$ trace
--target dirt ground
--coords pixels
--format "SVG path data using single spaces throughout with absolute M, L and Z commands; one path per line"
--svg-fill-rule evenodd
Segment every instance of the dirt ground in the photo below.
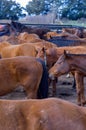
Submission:
M 68 78 L 66 76 L 68 75 L 63 75 L 58 78 L 57 88 L 56 97 L 69 101 L 74 103 L 77 104 L 77 96 L 76 89 L 73 88 L 73 86 L 74 78 L 72 76 Z M 84 82 L 85 92 L 85 96 L 86 94 L 86 78 L 84 78 Z
M 67 100 L 74 103 L 77 103 L 77 99 L 76 101 L 77 97 L 76 90 L 72 88 L 73 83 L 73 79 L 74 80 L 72 76 L 69 78 L 65 77 L 67 76 L 66 75 L 60 76 L 58 79 L 57 88 L 56 97 Z M 4 96 L 0 96 L 0 99 L 12 99 L 10 100 L 17 99 L 25 99 L 26 98 L 25 91 L 24 93 L 23 88 L 19 87 L 21 88 L 19 88 L 12 92 Z M 50 86 L 49 93 L 49 97 L 51 97 L 52 86 Z M 85 96 L 86 94 L 86 78 L 84 78 L 85 90 Z

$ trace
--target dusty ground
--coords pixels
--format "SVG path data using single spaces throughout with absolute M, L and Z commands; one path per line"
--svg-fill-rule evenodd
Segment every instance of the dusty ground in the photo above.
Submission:
M 56 97 L 67 100 L 74 103 L 77 103 L 76 97 L 77 99 L 76 89 L 75 91 L 72 87 L 73 81 L 73 77 L 72 76 L 69 78 L 66 77 L 66 75 L 62 75 L 64 76 L 59 77 L 57 85 L 57 88 Z M 26 97 L 25 92 L 21 90 L 23 89 L 19 88 L 18 89 L 11 93 L 4 96 L 0 96 L 1 99 L 25 99 Z M 84 78 L 84 79 L 85 89 L 86 87 L 86 78 Z M 52 86 L 50 86 L 50 90 L 49 93 L 51 93 L 51 92 L 52 88 L 51 90 Z M 86 88 L 85 90 L 85 96 L 86 94 Z
M 66 77 L 66 75 L 62 75 L 64 76 L 60 76 L 58 80 L 57 87 L 56 97 L 58 97 L 62 99 L 64 99 L 77 104 L 77 96 L 76 89 L 73 89 L 72 85 L 73 87 L 73 82 L 74 80 L 72 76 L 69 78 Z M 85 94 L 86 96 L 86 78 L 84 78 Z

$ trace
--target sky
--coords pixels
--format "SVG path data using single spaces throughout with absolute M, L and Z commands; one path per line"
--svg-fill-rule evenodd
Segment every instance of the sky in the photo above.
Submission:
M 14 0 L 17 2 L 22 6 L 25 7 L 28 2 L 32 0 Z

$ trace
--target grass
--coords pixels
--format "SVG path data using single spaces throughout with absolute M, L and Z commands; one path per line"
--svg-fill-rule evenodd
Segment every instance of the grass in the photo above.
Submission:
M 86 19 L 76 20 L 72 20 L 62 19 L 61 22 L 63 25 L 73 25 L 86 27 Z

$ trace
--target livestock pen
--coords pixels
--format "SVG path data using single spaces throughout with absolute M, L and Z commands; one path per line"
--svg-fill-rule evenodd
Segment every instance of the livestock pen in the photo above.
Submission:
M 62 75 L 64 76 L 59 77 L 57 85 L 57 89 L 56 96 L 57 97 L 68 100 L 72 102 L 76 103 L 76 97 L 75 99 L 76 95 L 76 90 L 73 90 L 72 86 L 73 82 L 73 78 L 72 76 L 69 78 L 66 77 L 66 75 Z M 51 30 L 56 30 L 58 32 L 60 30 L 62 30 L 62 28 L 70 28 L 68 27 L 73 28 L 73 27 L 76 28 L 84 28 L 86 27 L 82 27 L 73 25 L 59 25 L 53 24 L 55 25 L 51 24 L 23 24 L 27 26 L 27 27 L 29 26 L 34 27 L 38 27 L 43 28 L 45 27 Z M 2 99 L 6 98 L 7 99 L 21 99 L 25 98 L 25 93 L 23 89 L 22 90 L 22 86 L 20 86 L 20 88 L 11 93 L 4 96 L 1 96 L 0 98 Z M 50 41 L 56 44 L 57 44 L 58 41 L 58 46 L 63 46 L 65 45 L 66 46 L 70 45 L 68 46 L 73 45 L 71 46 L 75 45 L 76 45 L 77 41 L 78 40 L 74 41 L 76 40 L 68 40 L 57 38 L 52 38 L 54 39 L 50 39 Z M 51 87 L 53 86 L 50 86 L 49 95 L 50 98 L 51 96 Z M 85 85 L 86 87 L 86 78 L 84 78 Z M 4 25 L 7 23 L 0 23 Z M 86 89 L 85 92 L 86 94 Z M 62 44 L 64 43 L 64 45 Z

